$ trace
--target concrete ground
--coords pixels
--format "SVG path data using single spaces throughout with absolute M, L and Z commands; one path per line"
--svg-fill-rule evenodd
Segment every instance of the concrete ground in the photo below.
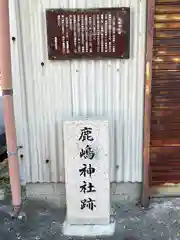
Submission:
M 180 239 L 180 199 L 157 199 L 152 202 L 147 210 L 142 209 L 132 203 L 122 202 L 112 206 L 112 210 L 114 217 L 116 220 L 116 231 L 113 237 L 106 238 L 102 238 L 96 237 L 95 239 L 127 240 L 171 240 Z M 12 240 L 16 239 L 29 240 L 49 240 L 84 239 L 79 237 L 75 238 L 63 236 L 62 231 L 62 226 L 65 216 L 65 210 L 54 208 L 43 202 L 26 200 L 24 204 L 24 210 L 27 215 L 27 221 L 23 222 L 16 220 L 13 221 L 5 211 L 5 206 L 9 203 L 5 201 L 1 201 L 0 210 L 0 240 Z
M 103 238 L 95 237 L 96 240 L 104 239 L 115 240 L 176 240 L 180 239 L 180 199 L 175 198 L 173 199 L 156 199 L 152 201 L 148 209 L 143 209 L 133 203 L 123 202 L 112 205 L 112 214 L 116 221 L 116 230 L 114 236 L 107 238 Z M 27 200 L 25 196 L 25 192 L 22 188 L 24 207 L 24 212 L 26 213 L 27 219 L 25 222 L 17 220 L 12 220 L 7 211 L 11 200 L 8 171 L 6 162 L 0 163 L 0 199 L 3 198 L 1 190 L 5 189 L 5 200 L 0 200 L 0 240 L 13 240 L 17 239 L 22 240 L 60 240 L 75 239 L 79 240 L 84 239 L 79 237 L 75 238 L 63 236 L 62 231 L 62 224 L 65 218 L 65 210 L 54 208 L 46 203 L 47 202 Z

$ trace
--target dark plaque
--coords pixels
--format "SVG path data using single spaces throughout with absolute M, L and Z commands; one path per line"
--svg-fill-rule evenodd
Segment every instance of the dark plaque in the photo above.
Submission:
M 85 10 L 79 9 L 72 10 L 60 9 L 49 9 L 46 11 L 47 27 L 48 53 L 49 59 L 52 60 L 71 59 L 78 58 L 116 58 L 129 59 L 130 31 L 130 8 L 104 8 L 102 9 L 89 9 Z

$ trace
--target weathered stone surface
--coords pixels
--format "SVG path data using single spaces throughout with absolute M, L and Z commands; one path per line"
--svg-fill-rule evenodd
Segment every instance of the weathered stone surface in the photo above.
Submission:
M 64 121 L 64 126 L 65 171 L 66 187 L 67 211 L 67 221 L 71 224 L 108 224 L 110 221 L 110 191 L 109 168 L 109 137 L 108 122 L 99 120 L 87 120 L 83 121 Z

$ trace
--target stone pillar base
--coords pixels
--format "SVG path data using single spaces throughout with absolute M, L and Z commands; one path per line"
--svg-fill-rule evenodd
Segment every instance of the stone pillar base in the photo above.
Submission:
M 71 225 L 66 220 L 63 224 L 63 228 L 62 231 L 65 236 L 71 236 L 84 237 L 88 237 L 105 236 L 113 236 L 115 231 L 115 221 L 114 221 L 107 225 Z

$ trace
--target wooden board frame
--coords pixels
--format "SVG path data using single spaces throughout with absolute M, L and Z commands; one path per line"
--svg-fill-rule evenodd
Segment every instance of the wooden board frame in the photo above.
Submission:
M 144 207 L 148 207 L 150 198 L 150 188 L 149 184 L 150 176 L 150 141 L 151 119 L 151 91 L 152 73 L 152 69 L 153 47 L 153 39 L 154 23 L 155 1 L 156 0 L 147 0 L 147 10 L 146 31 L 146 47 L 145 68 L 145 73 L 144 94 L 144 123 L 143 144 L 143 181 L 142 188 L 141 201 L 141 205 Z

